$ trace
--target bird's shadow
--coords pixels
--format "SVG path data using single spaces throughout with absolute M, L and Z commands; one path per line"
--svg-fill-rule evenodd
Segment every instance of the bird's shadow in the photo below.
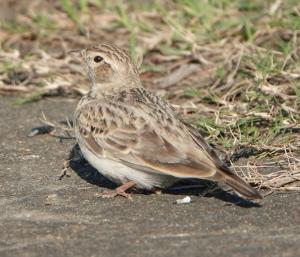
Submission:
M 224 190 L 216 186 L 216 183 L 205 181 L 192 179 L 190 180 L 183 180 L 177 183 L 170 188 L 163 191 L 163 193 L 171 194 L 176 195 L 191 195 L 209 197 L 213 197 L 227 203 L 227 204 L 234 205 L 245 208 L 257 207 L 261 207 L 261 205 L 255 202 L 242 198 L 235 194 Z M 116 184 L 107 179 L 87 162 L 84 158 L 81 153 L 78 145 L 76 144 L 72 149 L 69 156 L 70 163 L 69 167 L 81 178 L 87 182 L 98 186 L 104 188 L 109 189 L 113 189 L 117 187 Z

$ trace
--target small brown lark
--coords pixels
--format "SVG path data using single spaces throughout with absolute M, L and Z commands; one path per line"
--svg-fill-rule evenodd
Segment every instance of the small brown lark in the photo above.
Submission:
M 81 99 L 75 111 L 74 123 L 76 138 L 82 152 L 88 162 L 106 177 L 120 185 L 110 196 L 122 195 L 126 197 L 131 197 L 125 191 L 131 187 L 153 190 L 169 187 L 180 179 L 191 178 L 203 179 L 226 183 L 243 196 L 251 199 L 262 198 L 259 193 L 242 179 L 231 171 L 219 158 L 215 152 L 205 141 L 199 132 L 181 118 L 171 104 L 147 90 L 143 87 L 136 67 L 126 52 L 115 45 L 105 44 L 101 44 L 81 50 L 71 51 L 72 55 L 80 59 L 86 66 L 88 75 L 92 85 L 90 92 Z

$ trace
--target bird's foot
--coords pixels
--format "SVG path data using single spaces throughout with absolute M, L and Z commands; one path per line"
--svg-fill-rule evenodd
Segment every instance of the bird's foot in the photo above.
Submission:
M 161 195 L 162 194 L 162 190 L 158 188 L 156 188 L 152 190 L 152 193 L 157 195 Z
M 66 177 L 70 177 L 71 176 L 69 172 L 68 173 L 70 166 L 70 161 L 72 160 L 64 160 L 63 165 L 63 167 L 60 174 L 59 175 L 58 180 L 60 180 L 66 176 Z
M 117 196 L 122 196 L 129 200 L 132 200 L 131 194 L 127 193 L 126 194 L 126 189 L 127 190 L 132 187 L 136 185 L 136 183 L 132 181 L 130 181 L 120 186 L 113 190 L 109 191 L 105 191 L 101 193 L 97 194 L 97 197 L 106 198 L 113 198 Z

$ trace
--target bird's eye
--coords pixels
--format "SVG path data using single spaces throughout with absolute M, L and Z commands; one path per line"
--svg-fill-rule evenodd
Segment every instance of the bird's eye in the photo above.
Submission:
M 102 61 L 104 59 L 100 56 L 95 56 L 94 58 L 94 62 L 98 63 Z

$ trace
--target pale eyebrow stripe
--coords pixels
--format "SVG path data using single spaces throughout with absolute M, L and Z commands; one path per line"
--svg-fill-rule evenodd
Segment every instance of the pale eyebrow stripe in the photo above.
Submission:
M 114 45 L 101 44 L 99 47 L 105 48 L 109 50 L 113 55 L 114 53 L 114 55 L 118 60 L 122 60 L 122 59 L 126 61 L 130 60 L 129 56 L 128 55 L 125 51 Z
M 99 44 L 99 45 L 92 46 L 91 49 L 99 52 L 104 54 L 105 55 L 109 58 L 114 59 L 120 62 L 125 62 L 123 63 L 131 62 L 131 59 L 127 53 L 122 49 L 114 45 L 103 44 Z

